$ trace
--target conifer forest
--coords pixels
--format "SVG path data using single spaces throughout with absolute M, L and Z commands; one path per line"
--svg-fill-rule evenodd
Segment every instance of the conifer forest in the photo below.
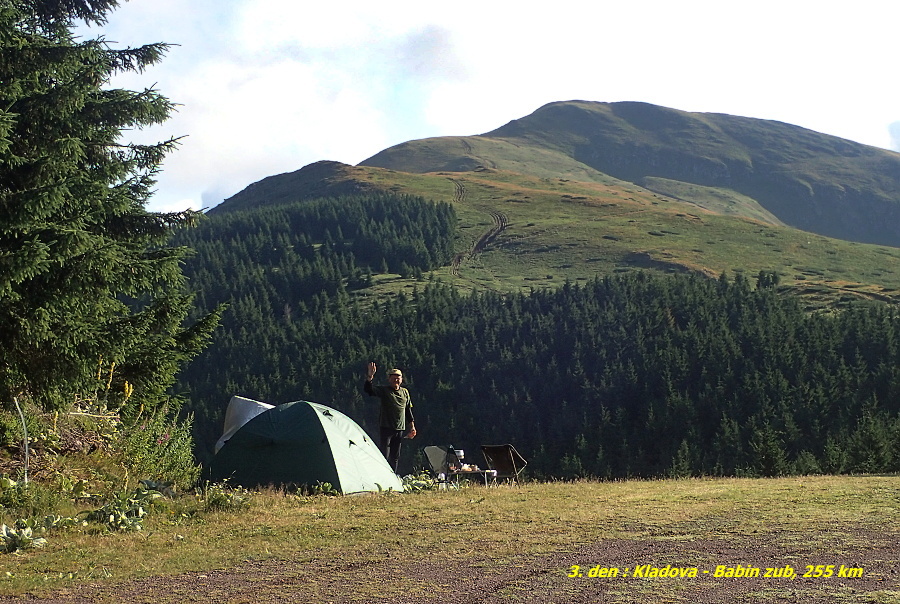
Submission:
M 421 449 L 431 443 L 464 447 L 475 462 L 480 444 L 512 443 L 529 461 L 529 474 L 539 478 L 698 476 L 769 476 L 812 473 L 884 472 L 900 470 L 900 350 L 897 309 L 873 303 L 811 313 L 794 296 L 779 289 L 777 275 L 670 276 L 636 271 L 525 293 L 462 292 L 425 274 L 452 261 L 457 222 L 452 205 L 390 194 L 322 199 L 207 215 L 198 228 L 181 231 L 177 242 L 197 251 L 184 268 L 191 288 L 197 292 L 199 318 L 227 304 L 210 346 L 180 374 L 178 388 L 193 416 L 199 461 L 206 462 L 221 431 L 226 403 L 236 394 L 275 404 L 297 400 L 316 401 L 342 410 L 373 434 L 377 404 L 362 393 L 365 363 L 373 359 L 380 368 L 401 367 L 412 396 L 419 436 L 404 447 L 401 471 L 424 467 Z M 388 272 L 417 279 L 414 289 L 394 295 L 367 295 L 374 276 Z

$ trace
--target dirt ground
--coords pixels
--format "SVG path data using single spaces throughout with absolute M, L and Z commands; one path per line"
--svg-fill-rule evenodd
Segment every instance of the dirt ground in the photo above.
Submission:
M 90 604 L 120 602 L 286 603 L 357 604 L 392 602 L 399 604 L 489 604 L 512 602 L 523 604 L 632 603 L 688 602 L 693 603 L 744 602 L 767 603 L 900 603 L 900 547 L 894 534 L 857 534 L 825 538 L 829 552 L 808 538 L 794 546 L 761 542 L 736 542 L 732 539 L 712 540 L 611 540 L 575 547 L 570 551 L 538 556 L 523 556 L 500 562 L 474 554 L 452 565 L 424 560 L 391 560 L 387 551 L 382 562 L 347 559 L 327 559 L 247 561 L 233 568 L 117 583 L 85 584 L 44 597 L 29 595 L 0 601 L 51 604 Z M 655 576 L 672 568 L 684 569 L 685 577 Z M 714 576 L 718 574 L 754 575 L 758 568 L 759 576 Z M 596 577 L 601 572 L 618 576 Z M 768 569 L 777 576 L 765 578 Z

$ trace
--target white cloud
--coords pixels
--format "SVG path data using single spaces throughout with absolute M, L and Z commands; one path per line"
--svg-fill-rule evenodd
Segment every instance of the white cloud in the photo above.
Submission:
M 889 132 L 891 139 L 891 147 L 893 150 L 900 151 L 900 121 L 896 121 L 889 125 Z
M 284 0 L 131 0 L 111 15 L 105 37 L 129 46 L 158 40 L 178 44 L 162 64 L 139 76 L 124 78 L 115 84 L 137 89 L 157 83 L 159 90 L 182 107 L 168 124 L 137 136 L 187 135 L 180 149 L 165 161 L 154 207 L 170 207 L 189 200 L 194 207 L 214 204 L 259 179 L 326 158 L 355 164 L 388 146 L 414 138 L 486 132 L 529 113 L 548 102 L 573 99 L 604 101 L 639 100 L 691 111 L 712 111 L 784 121 L 869 144 L 896 148 L 898 133 L 885 127 L 896 120 L 893 49 L 900 3 L 861 0 L 851 5 L 832 5 L 806 0 L 761 0 L 749 5 L 707 0 L 641 0 L 593 5 L 567 0 L 531 7 L 506 0 L 444 4 L 398 0 L 387 3 L 347 0 L 311 4 Z

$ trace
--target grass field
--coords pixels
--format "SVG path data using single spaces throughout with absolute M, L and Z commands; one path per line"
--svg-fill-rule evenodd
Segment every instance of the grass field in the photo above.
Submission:
M 323 602 L 689 602 L 701 601 L 796 602 L 900 602 L 900 478 L 893 476 L 766 478 L 762 479 L 707 479 L 611 482 L 539 483 L 496 487 L 470 486 L 456 490 L 340 497 L 302 497 L 271 492 L 255 493 L 247 510 L 183 515 L 180 504 L 169 502 L 149 516 L 144 532 L 114 534 L 78 529 L 49 534 L 46 548 L 0 557 L 0 601 L 15 601 L 27 593 L 46 602 L 241 602 L 274 601 Z M 655 576 L 675 571 L 684 577 Z
M 800 293 L 811 307 L 831 306 L 853 300 L 900 300 L 900 249 L 842 241 L 774 224 L 778 221 L 741 197 L 715 198 L 710 191 L 709 209 L 626 183 L 581 182 L 560 178 L 542 178 L 497 170 L 412 174 L 372 168 L 353 168 L 352 177 L 382 189 L 453 203 L 460 220 L 460 240 L 457 247 L 464 257 L 457 268 L 446 267 L 433 271 L 435 276 L 463 290 L 526 291 L 628 271 L 693 272 L 711 276 L 744 274 L 752 283 L 760 270 L 778 273 L 782 286 Z M 411 280 L 387 279 L 366 294 L 377 294 L 415 287 Z M 498 214 L 507 221 L 502 231 L 477 253 L 473 247 L 493 226 Z

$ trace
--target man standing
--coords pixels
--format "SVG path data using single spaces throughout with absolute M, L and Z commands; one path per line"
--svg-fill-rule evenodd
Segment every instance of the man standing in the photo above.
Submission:
M 412 410 L 412 405 L 408 390 L 402 387 L 402 372 L 398 369 L 391 369 L 388 373 L 389 384 L 385 386 L 373 386 L 372 381 L 376 371 L 376 366 L 374 362 L 369 362 L 367 372 L 367 377 L 364 387 L 365 392 L 371 396 L 376 396 L 381 400 L 379 425 L 380 431 L 380 448 L 396 474 L 398 469 L 400 448 L 404 437 L 415 438 L 416 432 Z

